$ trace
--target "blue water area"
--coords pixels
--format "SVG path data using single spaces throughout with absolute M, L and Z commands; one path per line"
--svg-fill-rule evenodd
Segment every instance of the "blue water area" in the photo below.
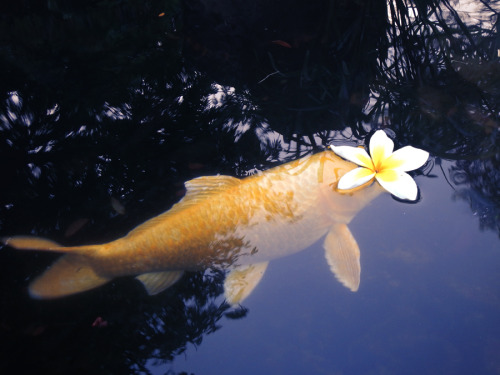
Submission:
M 419 178 L 422 201 L 414 205 L 401 203 L 386 195 L 378 198 L 353 220 L 350 227 L 361 248 L 362 277 L 359 291 L 353 294 L 337 282 L 325 262 L 321 242 L 298 254 L 272 262 L 260 285 L 243 305 L 249 310 L 248 316 L 240 320 L 223 320 L 219 331 L 207 336 L 199 347 L 191 347 L 171 364 L 155 367 L 154 373 L 164 373 L 167 369 L 192 373 L 248 374 L 261 373 L 370 374 L 472 374 L 496 374 L 500 365 L 498 351 L 500 347 L 499 313 L 500 309 L 498 268 L 500 264 L 498 236 L 490 231 L 480 231 L 476 217 L 472 216 L 466 204 L 453 198 L 455 192 L 442 176 L 433 179 Z

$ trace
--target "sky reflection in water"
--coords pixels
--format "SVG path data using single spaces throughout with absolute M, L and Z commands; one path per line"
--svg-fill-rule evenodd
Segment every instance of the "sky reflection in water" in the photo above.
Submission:
M 316 244 L 306 251 L 272 263 L 261 283 L 244 304 L 250 311 L 245 319 L 235 321 L 224 319 L 221 330 L 206 337 L 200 347 L 190 349 L 165 368 L 202 374 L 209 368 L 221 374 L 242 374 L 282 372 L 307 373 L 354 373 L 375 374 L 386 373 L 429 374 L 496 373 L 500 362 L 496 354 L 500 345 L 498 319 L 500 308 L 498 268 L 500 264 L 497 238 L 493 232 L 479 231 L 477 220 L 471 216 L 464 202 L 451 200 L 453 189 L 441 177 L 434 179 L 416 178 L 424 198 L 417 205 L 403 204 L 392 199 L 387 194 L 378 198 L 355 218 L 350 226 L 360 245 L 362 270 L 360 290 L 354 294 L 346 290 L 335 281 L 325 262 L 321 244 Z

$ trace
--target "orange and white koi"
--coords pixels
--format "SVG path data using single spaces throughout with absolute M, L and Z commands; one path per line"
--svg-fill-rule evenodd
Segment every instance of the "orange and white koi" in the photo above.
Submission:
M 336 185 L 341 177 L 356 167 L 353 163 L 343 160 L 331 151 L 320 152 L 242 179 L 226 176 L 200 177 L 186 182 L 186 195 L 168 211 L 143 223 L 121 238 L 105 244 L 65 247 L 46 239 L 19 236 L 4 239 L 4 243 L 18 249 L 42 250 L 66 253 L 44 273 L 33 281 L 28 289 L 34 298 L 57 298 L 96 288 L 120 276 L 136 276 L 144 285 L 149 294 L 159 293 L 177 281 L 185 271 L 194 271 L 212 267 L 221 267 L 230 271 L 225 280 L 225 296 L 231 304 L 240 302 L 247 297 L 259 282 L 270 260 L 303 250 L 323 237 L 327 261 L 338 280 L 354 292 L 358 289 L 360 281 L 359 248 L 347 225 L 362 208 L 383 191 L 378 183 L 346 193 L 337 192 Z

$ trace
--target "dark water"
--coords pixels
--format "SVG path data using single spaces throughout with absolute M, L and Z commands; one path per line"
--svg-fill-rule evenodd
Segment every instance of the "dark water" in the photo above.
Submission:
M 385 193 L 358 214 L 349 226 L 361 249 L 361 286 L 356 294 L 337 283 L 326 262 L 321 241 L 300 253 L 273 261 L 256 289 L 240 307 L 228 307 L 222 296 L 223 273 L 217 270 L 186 274 L 177 284 L 157 296 L 149 296 L 133 278 L 122 278 L 89 292 L 53 301 L 32 300 L 26 286 L 58 257 L 54 254 L 14 250 L 3 245 L 0 251 L 0 373 L 101 374 L 250 374 L 259 373 L 362 374 L 500 374 L 500 230 L 499 71 L 498 3 L 491 1 L 461 5 L 435 1 L 408 3 L 380 1 L 246 2 L 204 1 L 28 2 L 0 6 L 0 31 L 0 235 L 33 234 L 71 245 L 105 242 L 119 237 L 147 219 L 172 207 L 185 193 L 183 182 L 199 176 L 221 174 L 242 177 L 324 149 L 329 144 L 362 144 L 377 129 L 384 129 L 399 147 L 409 144 L 430 151 L 429 163 L 413 174 L 421 192 L 416 204 L 403 203 Z

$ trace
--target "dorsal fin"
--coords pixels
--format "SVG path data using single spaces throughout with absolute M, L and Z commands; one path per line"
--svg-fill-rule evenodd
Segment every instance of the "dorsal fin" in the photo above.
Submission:
M 132 230 L 129 235 L 138 233 L 148 229 L 162 221 L 168 216 L 176 213 L 179 211 L 195 205 L 205 200 L 211 196 L 215 195 L 240 184 L 242 180 L 229 176 L 220 175 L 216 176 L 206 176 L 193 179 L 185 182 L 186 192 L 185 196 L 177 203 L 173 205 L 171 209 L 164 213 L 149 220 Z
M 241 184 L 241 180 L 231 176 L 220 175 L 216 176 L 203 176 L 185 182 L 186 192 L 185 196 L 168 211 L 164 214 L 172 214 L 180 210 L 190 206 L 195 205 L 204 200 L 212 196 L 225 191 L 230 188 Z
M 211 195 L 219 193 L 240 184 L 241 180 L 231 176 L 220 175 L 216 176 L 205 176 L 193 179 L 184 183 L 187 190 L 186 194 L 180 202 L 184 203 L 193 199 L 198 200 L 201 198 L 205 198 Z

